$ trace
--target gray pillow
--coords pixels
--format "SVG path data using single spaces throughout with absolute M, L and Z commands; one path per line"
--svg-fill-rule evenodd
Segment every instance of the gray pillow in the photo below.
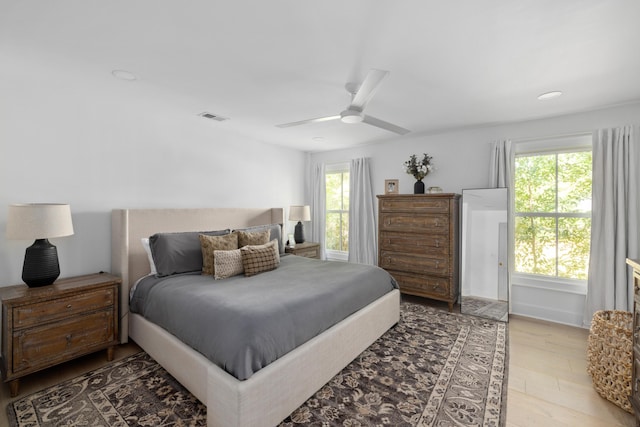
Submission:
M 222 230 L 202 232 L 157 233 L 149 237 L 149 243 L 152 255 L 157 271 L 157 276 L 161 277 L 188 272 L 201 271 L 203 267 L 203 262 L 201 246 L 199 235 L 202 234 L 216 236 L 230 234 L 230 229 Z
M 277 224 L 270 224 L 268 225 L 253 226 L 246 228 L 233 230 L 236 231 L 242 231 L 253 232 L 266 230 L 270 230 L 270 236 L 268 242 L 276 238 L 278 242 L 279 253 L 284 255 L 285 251 L 282 235 L 282 229 L 281 225 Z

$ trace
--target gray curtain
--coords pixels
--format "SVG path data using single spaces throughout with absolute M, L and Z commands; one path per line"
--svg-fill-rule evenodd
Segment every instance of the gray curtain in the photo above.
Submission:
M 511 141 L 498 141 L 491 144 L 490 170 L 489 179 L 489 188 L 511 188 L 513 183 L 514 154 L 513 153 Z
M 640 220 L 639 209 L 640 174 L 638 170 L 640 166 L 640 151 L 636 142 L 633 127 L 627 126 L 619 128 L 598 130 L 593 137 L 593 183 L 591 241 L 587 296 L 585 305 L 584 320 L 585 326 L 589 326 L 594 313 L 599 310 L 618 310 L 633 311 L 633 289 L 632 276 L 626 263 L 626 258 L 637 258 L 640 236 L 638 230 L 638 224 Z
M 374 192 L 371 184 L 369 159 L 365 158 L 351 160 L 350 168 L 349 221 L 349 253 L 348 258 L 349 262 L 373 265 L 377 265 L 377 230 L 375 218 Z
M 320 243 L 320 259 L 326 259 L 325 246 L 325 230 L 326 226 L 325 207 L 326 202 L 325 177 L 325 165 L 321 163 L 316 165 L 313 169 L 311 180 L 311 231 L 312 241 Z

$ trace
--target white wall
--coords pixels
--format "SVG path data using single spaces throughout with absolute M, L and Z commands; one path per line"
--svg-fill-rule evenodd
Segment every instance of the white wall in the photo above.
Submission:
M 377 194 L 384 194 L 384 179 L 400 179 L 400 193 L 412 193 L 414 179 L 405 173 L 403 163 L 412 154 L 428 153 L 433 156 L 437 170 L 425 178 L 425 186 L 440 186 L 446 192 L 460 193 L 464 188 L 483 188 L 488 186 L 490 142 L 502 139 L 515 140 L 558 136 L 629 124 L 637 126 L 640 122 L 640 102 L 577 114 L 508 124 L 471 128 L 426 135 L 407 135 L 376 144 L 365 145 L 343 150 L 311 154 L 309 160 L 310 167 L 320 162 L 329 163 L 341 162 L 358 157 L 370 157 L 372 164 L 372 181 Z M 512 290 L 511 300 L 513 312 L 576 325 L 582 325 L 582 312 L 585 296 L 578 294 L 565 295 L 561 298 L 550 298 L 548 292 L 541 298 L 531 298 L 531 291 Z M 519 313 L 517 308 L 526 305 L 526 312 Z M 558 312 L 562 312 L 562 316 L 554 316 Z
M 197 116 L 198 111 L 186 111 L 145 93 L 144 84 L 117 80 L 106 71 L 103 76 L 89 76 L 71 69 L 60 69 L 4 57 L 0 70 L 0 287 L 20 282 L 24 249 L 33 242 L 5 240 L 7 204 L 31 202 L 58 202 L 71 204 L 75 235 L 51 240 L 58 248 L 62 277 L 110 269 L 110 211 L 115 208 L 172 207 L 285 207 L 303 202 L 304 153 L 254 141 L 225 129 L 225 122 L 211 122 Z
M 474 256 L 466 255 L 467 264 L 461 263 L 461 270 L 466 267 L 466 271 L 461 271 L 461 295 L 466 295 L 497 300 L 499 297 L 498 293 L 499 271 L 499 257 L 500 239 L 499 224 L 507 221 L 507 211 L 471 210 L 468 226 L 464 227 L 466 248 L 461 247 L 461 256 L 463 251 L 477 250 Z

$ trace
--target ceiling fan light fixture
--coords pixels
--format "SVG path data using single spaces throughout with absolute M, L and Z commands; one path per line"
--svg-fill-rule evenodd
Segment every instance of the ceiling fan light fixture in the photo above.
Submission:
M 359 123 L 363 121 L 363 117 L 362 112 L 356 110 L 348 109 L 349 110 L 345 110 L 340 113 L 340 120 L 344 123 Z

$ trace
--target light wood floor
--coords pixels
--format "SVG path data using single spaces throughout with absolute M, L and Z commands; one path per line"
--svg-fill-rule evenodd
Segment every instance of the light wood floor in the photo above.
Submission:
M 507 418 L 507 427 L 603 426 L 633 426 L 633 416 L 598 396 L 592 387 L 590 378 L 586 371 L 586 354 L 587 330 L 511 315 L 509 326 L 509 364 Z M 104 365 L 106 361 L 106 352 L 100 352 L 21 379 L 19 396 L 23 396 Z M 8 385 L 0 383 L 0 426 L 9 425 L 5 408 L 10 401 Z M 135 344 L 127 344 L 116 349 L 115 358 L 121 359 L 140 350 Z

